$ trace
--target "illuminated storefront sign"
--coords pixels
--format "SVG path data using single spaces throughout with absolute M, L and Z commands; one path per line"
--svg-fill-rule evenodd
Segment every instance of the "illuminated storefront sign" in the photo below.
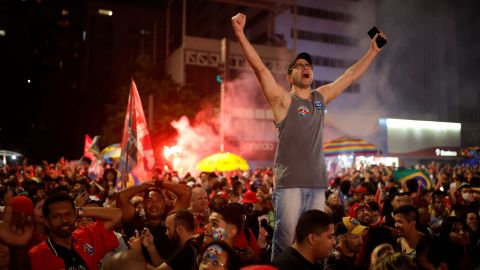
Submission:
M 388 153 L 394 156 L 431 157 L 454 157 L 458 156 L 456 149 L 461 146 L 461 123 L 411 120 L 403 119 L 396 119 L 388 118 L 383 120 L 386 125 L 387 147 Z
M 437 148 L 435 151 L 436 156 L 456 156 L 458 155 L 457 151 L 442 150 Z

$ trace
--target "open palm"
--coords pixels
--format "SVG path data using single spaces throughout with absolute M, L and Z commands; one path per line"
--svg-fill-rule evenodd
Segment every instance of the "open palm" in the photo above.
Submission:
M 11 202 L 11 197 L 6 198 L 6 204 L 4 212 L 4 220 L 0 222 L 0 240 L 9 245 L 20 246 L 25 245 L 29 242 L 33 235 L 34 227 L 32 216 L 27 215 L 23 213 L 13 210 L 10 204 Z

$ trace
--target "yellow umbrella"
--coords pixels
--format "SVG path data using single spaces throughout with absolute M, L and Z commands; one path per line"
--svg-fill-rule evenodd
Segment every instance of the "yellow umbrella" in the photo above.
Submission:
M 231 171 L 239 169 L 242 170 L 249 170 L 249 166 L 246 160 L 239 156 L 231 153 L 225 152 L 227 153 L 217 153 L 209 156 L 203 159 L 196 164 L 197 168 L 201 171 L 207 172 L 222 171 Z

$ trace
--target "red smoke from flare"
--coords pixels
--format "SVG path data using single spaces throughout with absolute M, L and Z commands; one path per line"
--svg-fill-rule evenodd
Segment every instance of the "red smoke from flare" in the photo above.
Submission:
M 163 153 L 164 157 L 171 165 L 172 169 L 178 171 L 178 175 L 182 177 L 189 172 L 194 175 L 199 173 L 195 165 L 203 158 L 219 151 L 219 137 L 217 129 L 218 122 L 213 113 L 212 107 L 209 106 L 197 114 L 194 122 L 191 126 L 190 122 L 186 116 L 182 116 L 178 121 L 174 121 L 170 124 L 176 129 L 177 133 L 176 144 L 163 147 Z

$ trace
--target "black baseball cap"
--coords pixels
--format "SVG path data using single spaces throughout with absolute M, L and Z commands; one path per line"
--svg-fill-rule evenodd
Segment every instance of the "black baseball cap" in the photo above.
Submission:
M 461 184 L 458 188 L 458 190 L 460 190 L 464 188 L 471 188 L 471 185 L 465 182 Z
M 296 57 L 290 64 L 288 68 L 288 74 L 290 75 L 292 71 L 293 66 L 294 66 L 296 61 L 299 59 L 303 59 L 307 61 L 311 66 L 312 64 L 312 60 L 310 54 L 309 54 L 305 52 L 300 52 Z

